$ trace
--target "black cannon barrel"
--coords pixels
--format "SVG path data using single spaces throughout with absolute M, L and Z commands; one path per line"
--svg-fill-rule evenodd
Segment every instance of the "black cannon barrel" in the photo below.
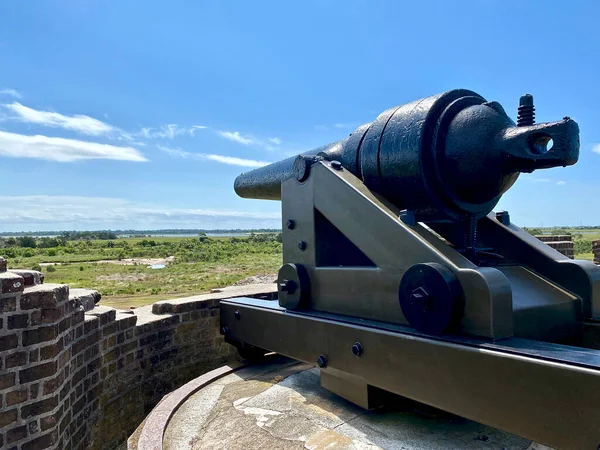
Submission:
M 518 127 L 498 102 L 487 102 L 483 97 L 469 90 L 456 89 L 386 110 L 373 122 L 360 126 L 349 137 L 302 154 L 306 156 L 322 155 L 328 159 L 340 161 L 345 168 L 363 180 L 369 189 L 379 193 L 399 208 L 412 210 L 419 221 L 463 220 L 466 214 L 482 217 L 492 210 L 502 195 L 516 180 L 520 172 L 576 164 L 579 154 L 579 129 L 577 123 L 568 117 L 556 122 L 533 124 L 532 96 L 523 96 Z M 292 157 L 240 175 L 235 181 L 234 187 L 237 194 L 244 198 L 281 199 L 281 182 L 294 176 L 294 163 L 297 157 Z

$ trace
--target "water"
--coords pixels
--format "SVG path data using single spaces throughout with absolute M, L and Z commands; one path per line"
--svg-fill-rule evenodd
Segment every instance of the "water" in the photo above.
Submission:
M 162 269 L 166 267 L 166 265 L 164 264 L 153 264 L 149 266 L 149 268 L 154 269 Z

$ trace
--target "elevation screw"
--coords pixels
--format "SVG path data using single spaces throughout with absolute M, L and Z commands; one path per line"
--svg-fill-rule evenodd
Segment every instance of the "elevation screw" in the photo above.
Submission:
M 327 359 L 324 355 L 320 355 L 317 359 L 317 365 L 321 368 L 325 368 L 327 365 Z
M 533 101 L 533 96 L 530 94 L 526 94 L 520 97 L 518 110 L 517 125 L 518 127 L 534 125 L 535 123 L 535 109 Z

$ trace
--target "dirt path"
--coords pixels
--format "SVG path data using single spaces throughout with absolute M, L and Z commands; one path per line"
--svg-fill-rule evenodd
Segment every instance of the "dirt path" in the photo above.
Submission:
M 119 260 L 107 260 L 89 261 L 77 262 L 76 264 L 105 264 L 128 265 L 143 265 L 145 266 L 157 264 L 165 264 L 165 265 L 174 261 L 174 256 L 170 256 L 166 258 L 126 258 Z M 40 267 L 49 266 L 65 263 L 54 263 L 40 263 Z

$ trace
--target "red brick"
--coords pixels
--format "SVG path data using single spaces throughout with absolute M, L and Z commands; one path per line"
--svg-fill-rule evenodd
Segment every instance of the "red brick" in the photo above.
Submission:
M 15 385 L 15 373 L 6 373 L 8 374 L 4 374 L 0 375 L 0 390 L 5 389 L 6 389 Z
M 59 307 L 57 308 L 51 308 L 42 310 L 42 322 L 45 323 L 53 323 L 57 322 L 62 318 L 63 314 L 63 308 Z
M 26 426 L 19 426 L 21 427 L 14 428 L 10 430 L 6 433 L 6 443 L 9 444 L 16 442 L 27 437 L 27 430 Z
M 11 312 L 16 310 L 16 297 L 9 297 L 11 298 L 0 299 L 0 313 Z
M 61 372 L 58 376 L 50 380 L 44 382 L 43 385 L 43 394 L 41 395 L 46 395 L 54 392 L 61 386 L 65 379 L 64 372 Z
M 16 422 L 17 418 L 17 409 L 11 409 L 13 410 L 5 411 L 1 411 L 0 414 L 0 428 L 2 428 L 14 422 Z
M 12 353 L 6 356 L 6 367 L 9 368 L 26 365 L 27 361 L 27 353 L 25 352 L 15 352 L 17 353 Z
M 38 383 L 34 383 L 29 386 L 30 394 L 30 400 L 32 400 L 37 399 L 37 398 L 39 394 L 39 390 L 40 384 Z
M 42 378 L 49 377 L 55 374 L 57 365 L 56 361 L 46 363 L 37 365 L 30 368 L 19 370 L 19 380 L 21 384 L 26 383 L 37 380 Z
M 31 314 L 31 324 L 32 326 L 41 324 L 42 318 L 42 312 L 39 310 L 35 311 L 34 310 Z
M 57 331 L 55 326 L 48 326 L 46 327 L 40 327 L 36 329 L 23 331 L 23 346 L 27 346 L 51 340 L 55 339 L 57 335 Z
M 22 292 L 24 289 L 24 280 L 22 277 L 10 272 L 4 272 L 0 274 L 0 280 L 1 292 L 2 294 L 18 292 Z
M 35 450 L 47 448 L 53 446 L 57 442 L 58 438 L 58 434 L 55 429 L 55 431 L 39 437 L 22 445 L 20 450 Z
M 21 418 L 24 419 L 35 416 L 43 414 L 50 411 L 58 406 L 58 398 L 59 397 L 55 396 L 32 404 L 26 405 L 21 407 Z
M 40 351 L 40 356 L 41 360 L 51 359 L 57 356 L 62 350 L 64 345 L 62 337 L 60 340 L 55 343 L 41 348 Z
M 4 336 L 0 336 L 0 351 L 5 351 L 11 349 L 16 348 L 18 344 L 18 337 L 15 333 L 11 335 Z
M 28 400 L 28 390 L 27 388 L 19 390 L 6 393 L 6 402 L 7 406 L 11 406 L 15 404 L 24 402 Z
M 30 351 L 29 356 L 29 362 L 31 363 L 38 362 L 39 360 L 40 353 L 39 349 L 34 349 Z
M 45 431 L 57 425 L 58 420 L 57 419 L 57 415 L 53 414 L 40 419 L 41 429 L 43 431 Z
M 28 314 L 18 314 L 7 317 L 7 327 L 9 330 L 14 329 L 26 328 L 28 326 L 29 318 Z

